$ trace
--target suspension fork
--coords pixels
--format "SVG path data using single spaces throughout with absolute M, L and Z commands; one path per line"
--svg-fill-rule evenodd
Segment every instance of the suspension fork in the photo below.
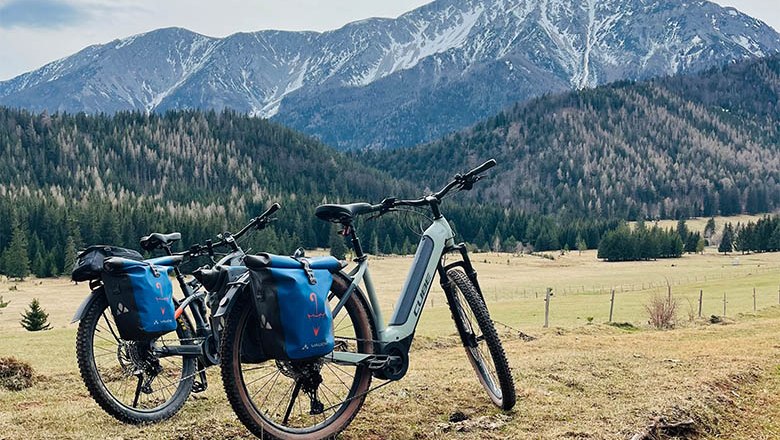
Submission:
M 442 258 L 437 269 L 440 277 L 440 283 L 445 293 L 451 288 L 451 284 L 446 275 L 447 271 L 453 268 L 459 267 L 462 268 L 469 279 L 476 289 L 480 296 L 480 298 L 484 301 L 483 294 L 477 278 L 477 273 L 472 264 L 468 254 L 468 251 L 464 243 L 459 243 L 459 244 L 449 247 L 444 250 Z M 442 263 L 444 255 L 455 252 L 459 252 L 461 257 L 461 261 L 456 261 L 443 266 Z

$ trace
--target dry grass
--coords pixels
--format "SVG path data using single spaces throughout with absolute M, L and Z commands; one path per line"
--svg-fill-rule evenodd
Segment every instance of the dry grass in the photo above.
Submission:
M 513 257 L 501 254 L 474 255 L 491 312 L 496 319 L 538 338 L 527 343 L 513 330 L 503 330 L 503 337 L 520 395 L 516 410 L 504 418 L 488 401 L 455 338 L 453 326 L 440 292 L 435 291 L 423 316 L 411 357 L 410 374 L 404 379 L 370 395 L 362 412 L 343 437 L 349 439 L 463 438 L 624 439 L 643 428 L 654 416 L 693 417 L 704 438 L 780 439 L 780 348 L 776 336 L 780 330 L 780 308 L 776 308 L 780 254 L 740 256 L 740 265 L 732 265 L 735 256 L 723 257 L 710 252 L 703 256 L 687 256 L 679 260 L 638 263 L 600 263 L 591 251 L 580 256 L 575 252 L 552 261 L 535 257 Z M 88 395 L 78 375 L 74 354 L 75 326 L 67 324 L 87 289 L 86 285 L 72 286 L 67 280 L 29 281 L 3 295 L 12 302 L 0 315 L 0 357 L 12 356 L 32 364 L 40 377 L 32 388 L 18 392 L 0 391 L 0 439 L 85 438 L 203 438 L 224 439 L 249 436 L 227 405 L 216 368 L 210 371 L 211 388 L 205 394 L 193 396 L 179 415 L 169 422 L 141 428 L 122 425 L 103 413 Z M 657 332 L 648 328 L 643 306 L 655 291 L 665 292 L 667 278 L 673 286 L 675 297 L 698 299 L 699 288 L 705 288 L 704 317 L 722 312 L 722 291 L 728 291 L 731 325 L 710 325 L 698 320 L 681 329 Z M 381 300 L 389 314 L 411 258 L 374 259 L 372 266 L 375 283 L 382 289 Z M 54 328 L 47 332 L 27 333 L 19 325 L 19 313 L 33 296 L 40 298 Z M 627 331 L 604 325 L 609 307 L 609 287 L 618 286 L 614 320 L 636 323 L 641 331 Z M 554 286 L 551 329 L 542 330 L 543 299 L 534 297 L 532 291 Z M 758 313 L 752 314 L 752 286 L 759 287 Z M 454 424 L 448 420 L 458 410 L 470 419 Z M 586 325 L 587 316 L 595 316 L 594 325 Z M 3 292 L 14 283 L 0 283 Z
M 768 214 L 757 214 L 753 215 L 749 214 L 745 214 L 741 215 L 724 217 L 719 216 L 714 218 L 716 223 L 716 233 L 720 233 L 726 223 L 730 222 L 735 225 L 739 223 L 745 224 L 751 221 L 754 222 Z M 691 231 L 703 232 L 706 225 L 710 217 L 694 217 L 696 218 L 687 219 L 686 224 Z M 660 227 L 665 229 L 672 228 L 676 228 L 677 224 L 677 220 L 661 220 L 657 222 L 651 222 L 647 221 L 646 225 L 656 224 Z M 635 222 L 631 222 L 632 226 Z

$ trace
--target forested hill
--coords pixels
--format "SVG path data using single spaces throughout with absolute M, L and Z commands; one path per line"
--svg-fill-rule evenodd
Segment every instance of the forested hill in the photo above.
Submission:
M 364 162 L 382 168 L 399 178 L 422 182 L 445 182 L 451 169 L 464 169 L 488 157 L 496 157 L 499 167 L 477 196 L 526 211 L 577 217 L 661 218 L 723 214 L 767 212 L 780 207 L 780 56 L 760 60 L 729 65 L 695 75 L 669 77 L 643 82 L 621 82 L 591 89 L 540 98 L 503 112 L 470 129 L 425 146 L 393 151 L 374 151 L 361 154 Z
M 67 271 L 76 248 L 99 243 L 138 248 L 138 237 L 153 232 L 181 231 L 186 245 L 212 237 L 225 230 L 236 230 L 275 201 L 283 205 L 274 227 L 257 235 L 250 245 L 257 251 L 290 253 L 297 247 L 326 247 L 335 239 L 330 225 L 314 218 L 314 207 L 323 202 L 379 201 L 386 196 L 412 197 L 422 195 L 423 188 L 392 179 L 387 174 L 361 164 L 308 137 L 271 122 L 228 111 L 222 113 L 183 111 L 161 114 L 121 113 L 111 116 L 99 116 L 35 113 L 0 108 L 0 231 L 0 273 L 9 273 L 9 263 L 26 256 L 31 270 L 42 277 Z M 550 218 L 531 216 L 491 204 L 458 203 L 447 207 L 447 214 L 454 222 L 462 239 L 486 248 L 514 250 L 519 241 L 535 245 L 538 250 L 554 249 L 566 245 L 574 249 L 579 238 L 594 248 L 605 230 L 615 224 L 602 221 L 585 221 L 559 226 Z M 359 226 L 366 248 L 373 253 L 412 253 L 421 218 L 396 213 Z M 461 169 L 446 170 L 449 175 Z
M 67 267 L 65 255 L 72 255 L 71 249 L 95 243 L 115 244 L 136 248 L 140 236 L 155 231 L 182 231 L 184 244 L 213 237 L 224 230 L 236 230 L 276 200 L 283 205 L 278 225 L 255 240 L 270 251 L 290 252 L 299 245 L 318 246 L 327 245 L 329 225 L 312 218 L 313 208 L 324 201 L 363 199 L 376 200 L 386 195 L 407 192 L 402 185 L 379 172 L 360 165 L 312 139 L 275 123 L 231 112 L 171 112 L 163 114 L 119 113 L 112 116 L 37 114 L 0 108 L 0 217 L 0 251 L 8 249 L 14 230 L 24 237 L 34 272 L 41 274 L 56 273 Z

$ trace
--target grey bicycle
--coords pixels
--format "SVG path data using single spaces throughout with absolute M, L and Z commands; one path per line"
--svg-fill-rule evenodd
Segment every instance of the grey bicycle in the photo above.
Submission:
M 303 362 L 256 359 L 243 355 L 245 348 L 256 345 L 257 319 L 248 294 L 228 313 L 221 346 L 223 381 L 230 403 L 241 421 L 257 436 L 272 439 L 308 439 L 331 438 L 346 428 L 359 411 L 368 393 L 378 387 L 371 388 L 372 378 L 388 381 L 379 386 L 404 378 L 409 366 L 409 350 L 434 277 L 437 273 L 463 346 L 480 382 L 494 404 L 506 411 L 515 406 L 516 396 L 513 380 L 503 347 L 489 314 L 465 246 L 455 243 L 453 230 L 441 212 L 441 201 L 453 190 L 470 190 L 484 172 L 497 164 L 493 159 L 464 174 L 457 174 L 452 181 L 438 192 L 416 200 L 385 199 L 380 204 L 358 203 L 343 205 L 330 204 L 319 206 L 314 214 L 320 219 L 340 225 L 342 235 L 351 241 L 356 266 L 350 271 L 337 273 L 328 298 L 334 320 L 335 350 L 324 357 Z M 431 224 L 423 233 L 403 289 L 391 318 L 386 325 L 368 268 L 368 256 L 364 253 L 354 225 L 357 216 L 372 214 L 376 217 L 395 211 L 400 207 L 428 208 L 432 214 Z M 455 254 L 456 261 L 447 263 L 446 257 Z

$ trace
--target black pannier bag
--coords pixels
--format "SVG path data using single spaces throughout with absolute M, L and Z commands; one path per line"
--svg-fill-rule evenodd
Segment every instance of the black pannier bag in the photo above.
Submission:
M 110 308 L 122 339 L 136 341 L 148 341 L 175 330 L 177 326 L 172 284 L 168 274 L 172 269 L 171 267 L 154 265 L 148 262 L 132 260 L 119 257 L 111 257 L 105 260 L 104 269 L 101 276 Z
M 209 296 L 212 301 L 221 301 L 233 289 L 240 290 L 249 283 L 248 278 L 248 269 L 244 266 L 227 266 L 217 265 L 212 268 L 205 267 L 194 270 L 193 275 L 203 286 L 208 291 L 217 293 Z M 247 325 L 244 329 L 241 339 L 241 362 L 245 364 L 252 363 L 263 363 L 269 359 L 263 354 L 260 338 L 260 326 Z M 211 310 L 218 310 L 219 304 L 210 303 Z
M 104 245 L 93 245 L 84 250 L 77 255 L 76 261 L 72 270 L 72 280 L 78 282 L 83 281 L 87 281 L 100 278 L 103 270 L 103 266 L 105 258 L 110 257 L 120 257 L 132 260 L 143 260 L 142 254 L 134 250 L 119 247 Z
M 332 273 L 341 269 L 341 263 L 333 257 L 297 258 L 267 254 L 261 254 L 246 257 L 244 262 L 249 269 L 252 292 L 256 309 L 259 341 L 265 358 L 281 360 L 305 360 L 320 357 L 331 353 L 334 347 L 333 320 L 328 302 L 328 296 L 333 280 Z

